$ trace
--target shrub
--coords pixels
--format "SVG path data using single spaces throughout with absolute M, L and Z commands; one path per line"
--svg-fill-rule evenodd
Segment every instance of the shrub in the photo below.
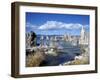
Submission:
M 29 54 L 26 58 L 26 67 L 32 67 L 39 66 L 41 62 L 45 59 L 45 56 L 43 52 L 38 51 L 34 54 Z

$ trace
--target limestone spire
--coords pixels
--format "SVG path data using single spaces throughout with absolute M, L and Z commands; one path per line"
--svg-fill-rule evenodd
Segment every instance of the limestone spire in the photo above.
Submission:
M 83 26 L 82 25 L 81 33 L 84 33 L 85 31 Z

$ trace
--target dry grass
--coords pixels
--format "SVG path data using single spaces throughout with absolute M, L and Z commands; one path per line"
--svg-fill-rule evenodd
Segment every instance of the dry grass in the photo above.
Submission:
M 76 65 L 85 64 L 89 64 L 89 60 L 88 57 L 83 57 L 85 58 L 75 60 L 70 62 L 69 65 Z
M 26 67 L 32 67 L 39 66 L 41 62 L 45 59 L 45 56 L 43 52 L 37 51 L 39 52 L 37 52 L 33 55 L 34 54 L 29 54 L 26 58 Z
M 71 65 L 75 65 L 84 64 L 88 64 L 90 62 L 87 60 L 75 60 L 71 62 Z

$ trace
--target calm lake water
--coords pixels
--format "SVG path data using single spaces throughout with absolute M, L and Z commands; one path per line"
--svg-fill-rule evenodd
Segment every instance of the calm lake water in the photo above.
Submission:
M 73 46 L 70 42 L 62 41 L 57 41 L 53 42 L 60 46 L 63 47 L 63 50 L 60 50 L 64 52 L 61 52 L 57 53 L 58 55 L 57 56 L 49 55 L 50 54 L 46 55 L 46 59 L 42 62 L 40 66 L 56 66 L 65 62 L 70 61 L 75 59 L 73 58 L 77 55 L 80 55 L 81 54 L 80 47 L 76 46 Z M 49 45 L 50 43 L 50 41 L 46 41 L 46 37 L 44 40 L 44 44 Z M 38 35 L 37 43 L 40 44 L 40 38 Z M 51 37 L 51 36 L 50 35 L 50 37 Z

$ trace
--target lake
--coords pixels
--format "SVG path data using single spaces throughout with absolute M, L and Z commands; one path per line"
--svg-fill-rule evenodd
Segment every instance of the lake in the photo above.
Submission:
M 60 40 L 56 40 L 58 41 L 52 41 L 52 43 L 57 45 L 58 46 L 62 47 L 61 52 L 60 50 L 57 54 L 59 55 L 55 56 L 52 55 L 48 54 L 47 53 L 45 60 L 39 65 L 42 66 L 56 66 L 64 63 L 65 62 L 71 61 L 74 60 L 74 57 L 81 54 L 81 51 L 79 46 L 73 46 L 71 43 L 71 42 Z M 46 36 L 44 36 L 43 44 L 49 46 L 50 46 L 51 41 L 50 40 L 46 40 Z M 38 36 L 37 41 L 38 44 L 40 44 L 41 40 L 40 41 L 40 36 Z M 51 37 L 53 36 L 49 36 L 49 38 Z

